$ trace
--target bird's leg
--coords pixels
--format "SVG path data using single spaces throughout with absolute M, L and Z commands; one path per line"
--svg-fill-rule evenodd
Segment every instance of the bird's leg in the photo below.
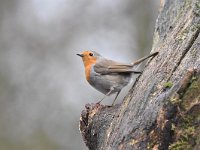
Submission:
M 99 104 L 108 96 L 109 96 L 114 89 L 113 86 L 108 93 L 104 95 L 104 97 L 98 102 L 96 103 Z
M 114 103 L 116 100 L 118 96 L 121 91 L 122 90 L 118 91 L 114 100 L 112 104 L 113 107 Z

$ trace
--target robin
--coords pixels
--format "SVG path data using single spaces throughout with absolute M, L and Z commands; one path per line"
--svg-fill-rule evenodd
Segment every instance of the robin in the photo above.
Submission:
M 156 56 L 159 52 L 155 52 L 134 62 L 129 64 L 117 62 L 117 61 L 110 60 L 105 58 L 98 53 L 94 51 L 83 51 L 82 53 L 78 54 L 76 54 L 82 58 L 85 69 L 85 73 L 86 79 L 89 83 L 92 86 L 97 90 L 106 95 L 97 103 L 100 103 L 105 97 L 110 95 L 116 93 L 116 96 L 112 104 L 113 105 L 118 96 L 122 89 L 123 88 L 131 81 L 132 75 L 133 74 L 139 74 L 142 72 L 134 70 L 133 68 L 148 58 Z

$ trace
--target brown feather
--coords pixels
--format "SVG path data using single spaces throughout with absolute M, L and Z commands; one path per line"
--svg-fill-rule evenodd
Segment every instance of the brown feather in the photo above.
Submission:
M 133 65 L 129 64 L 121 63 L 106 59 L 102 59 L 104 60 L 101 60 L 94 65 L 94 71 L 101 74 L 105 74 L 120 73 L 141 73 L 141 72 L 133 70 Z

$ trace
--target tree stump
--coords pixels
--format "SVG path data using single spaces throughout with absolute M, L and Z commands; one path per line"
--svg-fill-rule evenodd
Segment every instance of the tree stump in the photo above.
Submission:
M 163 0 L 161 4 L 160 9 L 155 28 L 152 52 L 159 51 L 158 55 L 147 63 L 143 72 L 138 78 L 124 99 L 122 103 L 111 107 L 98 104 L 87 104 L 86 109 L 82 111 L 80 122 L 80 130 L 87 147 L 91 150 L 112 150 L 155 149 L 200 149 L 200 37 L 199 33 L 200 29 L 200 0 Z

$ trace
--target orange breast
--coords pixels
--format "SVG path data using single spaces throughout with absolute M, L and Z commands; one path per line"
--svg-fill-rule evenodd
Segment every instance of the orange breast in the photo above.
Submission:
M 86 80 L 89 81 L 90 79 L 90 74 L 92 67 L 91 69 L 92 65 L 94 65 L 96 63 L 96 59 L 92 59 L 83 61 L 84 62 L 85 70 Z
M 85 73 L 86 79 L 88 82 L 90 79 L 91 66 L 87 66 L 85 69 Z

